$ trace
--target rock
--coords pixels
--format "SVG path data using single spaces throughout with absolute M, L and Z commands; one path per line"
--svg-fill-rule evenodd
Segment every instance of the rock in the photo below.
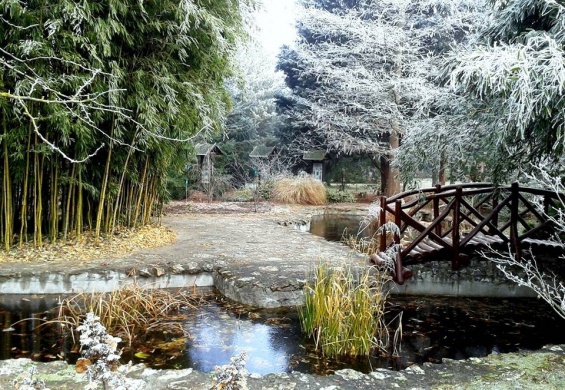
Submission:
M 407 372 L 419 375 L 424 375 L 425 373 L 425 372 L 420 366 L 416 365 L 413 365 L 409 367 L 404 371 L 408 371 Z
M 336 375 L 340 376 L 347 380 L 358 380 L 364 378 L 366 375 L 362 373 L 355 370 L 349 369 L 341 369 L 343 370 L 336 371 L 335 374 Z

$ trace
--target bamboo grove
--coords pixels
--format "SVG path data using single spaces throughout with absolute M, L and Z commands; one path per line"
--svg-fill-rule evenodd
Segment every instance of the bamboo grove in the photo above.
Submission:
M 242 29 L 238 0 L 79 0 L 0 0 L 0 143 L 1 169 L 0 232 L 4 249 L 30 242 L 39 245 L 59 239 L 80 238 L 86 229 L 97 234 L 110 233 L 122 226 L 134 227 L 147 223 L 159 208 L 166 194 L 164 182 L 168 172 L 184 162 L 179 158 L 189 146 L 188 138 L 200 132 L 215 131 L 224 118 L 230 102 L 223 81 L 232 72 L 230 58 Z

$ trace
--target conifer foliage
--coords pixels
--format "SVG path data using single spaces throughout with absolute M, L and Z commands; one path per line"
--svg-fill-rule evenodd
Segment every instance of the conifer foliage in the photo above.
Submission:
M 53 241 L 59 238 L 80 237 L 84 229 L 93 229 L 98 234 L 112 231 L 118 226 L 136 226 L 147 223 L 165 196 L 164 183 L 168 169 L 181 161 L 177 157 L 187 146 L 186 140 L 198 133 L 214 131 L 223 122 L 229 102 L 223 79 L 231 74 L 231 58 L 237 36 L 241 34 L 240 3 L 235 0 L 172 0 L 152 1 L 126 0 L 53 0 L 0 0 L 0 142 L 2 198 L 0 202 L 0 226 L 1 240 L 5 248 L 30 240 L 40 246 L 46 238 Z

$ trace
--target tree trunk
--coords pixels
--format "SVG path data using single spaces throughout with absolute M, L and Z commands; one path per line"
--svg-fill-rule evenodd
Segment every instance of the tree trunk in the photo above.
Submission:
M 392 152 L 385 156 L 381 156 L 381 194 L 382 194 L 388 197 L 400 192 L 400 182 L 397 180 L 398 170 L 391 167 L 391 162 L 394 154 Z M 390 144 L 391 150 L 395 150 L 399 145 L 399 137 L 395 134 L 390 135 Z
M 444 185 L 446 184 L 446 155 L 445 151 L 442 151 L 440 158 L 439 175 L 439 176 L 438 180 L 439 184 Z M 433 183 L 436 184 L 438 183 Z

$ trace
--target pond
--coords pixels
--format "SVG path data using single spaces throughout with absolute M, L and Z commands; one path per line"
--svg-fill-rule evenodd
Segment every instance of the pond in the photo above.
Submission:
M 547 344 L 565 344 L 565 333 L 561 331 L 564 322 L 541 301 L 529 299 L 504 299 L 392 296 L 389 301 L 387 318 L 391 320 L 401 311 L 403 336 L 398 357 L 376 355 L 369 358 L 353 359 L 326 359 L 314 351 L 313 343 L 302 336 L 296 312 L 292 310 L 262 310 L 234 303 L 207 289 L 201 292 L 205 298 L 196 310 L 191 310 L 181 324 L 190 335 L 187 339 L 169 340 L 169 348 L 150 346 L 124 351 L 123 361 L 145 362 L 154 368 L 194 368 L 206 372 L 213 371 L 214 366 L 229 363 L 230 358 L 245 350 L 248 360 L 246 368 L 251 372 L 260 374 L 296 371 L 308 373 L 328 374 L 338 369 L 351 368 L 367 373 L 376 368 L 402 369 L 411 364 L 427 362 L 440 363 L 442 358 L 460 359 L 484 356 L 490 353 L 501 353 L 527 349 L 538 349 Z M 13 326 L 14 331 L 0 331 L 0 359 L 27 357 L 42 361 L 58 359 L 76 360 L 78 353 L 69 337 L 63 337 L 56 326 L 35 328 L 43 318 L 51 318 L 50 312 L 43 311 L 33 314 L 20 308 L 0 309 L 0 329 L 7 329 L 20 318 L 36 318 Z M 49 304 L 57 300 L 52 297 L 43 297 Z M 135 357 L 140 351 L 145 358 Z
M 339 241 L 350 236 L 357 236 L 367 238 L 372 238 L 377 230 L 372 226 L 365 227 L 362 223 L 364 216 L 351 214 L 321 214 L 312 216 L 309 226 L 309 232 L 314 235 L 324 238 L 329 241 Z

